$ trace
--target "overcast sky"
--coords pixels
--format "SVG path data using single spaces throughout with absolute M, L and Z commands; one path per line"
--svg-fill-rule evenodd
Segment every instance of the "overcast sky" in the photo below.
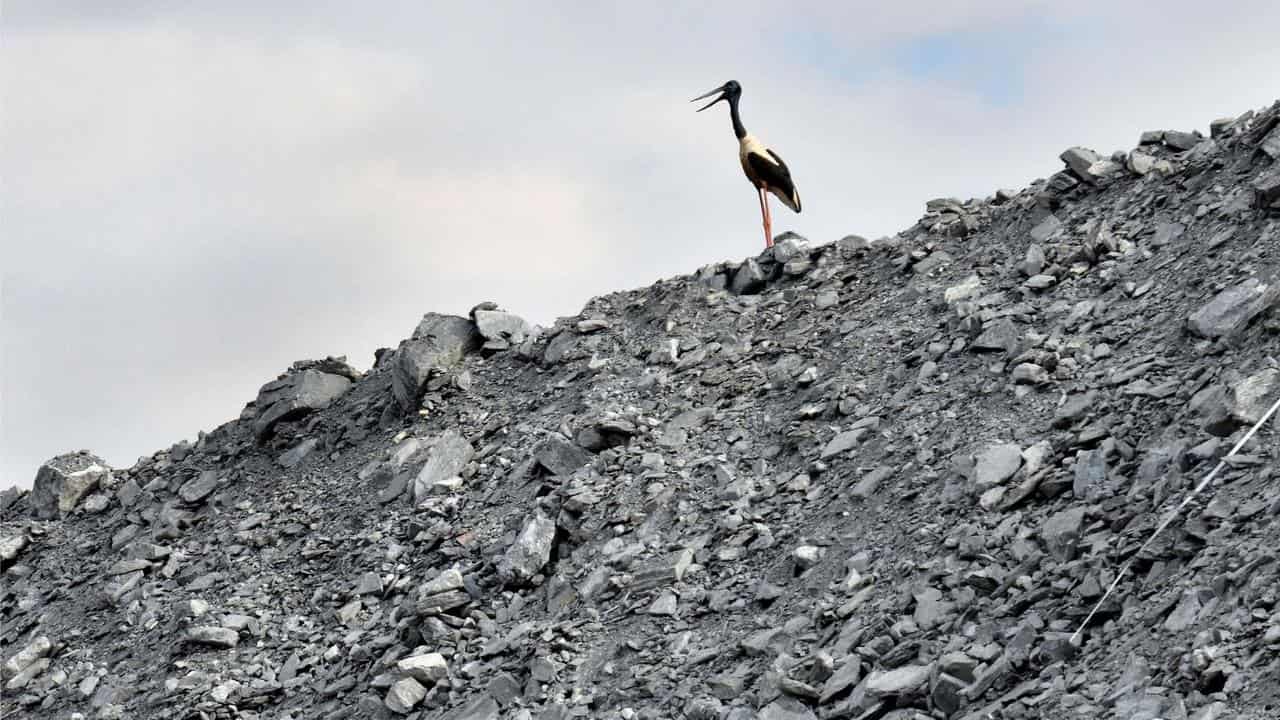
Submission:
M 543 324 L 577 311 L 589 297 L 756 253 L 762 246 L 757 200 L 741 172 L 725 105 L 697 115 L 687 100 L 730 79 L 742 82 L 744 124 L 787 159 L 805 203 L 798 217 L 774 202 L 775 231 L 794 230 L 817 242 L 894 233 L 915 221 L 928 198 L 985 196 L 1056 172 L 1058 152 L 1077 143 L 1105 152 L 1132 147 L 1144 128 L 1206 129 L 1210 120 L 1262 106 L 1280 97 L 1280 2 L 938 2 L 519 3 L 170 1 L 134 2 L 4 0 L 0 16 L 0 486 L 29 485 L 40 462 L 63 451 L 88 447 L 119 466 L 233 418 L 258 389 L 297 359 L 342 354 L 366 369 L 377 347 L 394 346 L 426 311 L 461 313 L 487 299 Z

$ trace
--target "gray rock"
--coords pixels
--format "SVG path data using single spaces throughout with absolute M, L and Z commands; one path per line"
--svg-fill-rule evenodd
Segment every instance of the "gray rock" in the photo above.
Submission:
M 1280 294 L 1280 289 L 1274 284 L 1264 284 L 1256 278 L 1250 278 L 1221 292 L 1188 317 L 1188 326 L 1192 332 L 1202 337 L 1212 339 L 1232 335 L 1243 329 L 1260 313 L 1275 303 Z
M 591 458 L 590 454 L 582 449 L 557 438 L 551 438 L 540 443 L 534 450 L 534 457 L 540 466 L 544 468 L 553 475 L 567 477 L 588 463 Z
M 1093 450 L 1082 450 L 1077 452 L 1075 464 L 1073 468 L 1073 492 L 1078 499 L 1091 502 L 1101 498 L 1107 493 L 1109 479 L 1105 453 L 1101 448 Z
M 43 635 L 35 638 L 21 649 L 6 660 L 3 666 L 5 677 L 13 677 L 37 661 L 49 655 L 54 645 L 48 637 Z
M 1020 334 L 1014 322 L 1007 318 L 1001 318 L 988 324 L 980 335 L 973 341 L 971 348 L 976 351 L 1006 352 L 1013 353 L 1018 347 Z
M 209 469 L 200 472 L 197 476 L 184 483 L 178 490 L 179 497 L 188 504 L 194 504 L 203 500 L 216 489 L 218 481 L 218 474 L 216 470 Z
M 1061 562 L 1067 562 L 1074 558 L 1079 540 L 1085 514 L 1084 508 L 1077 507 L 1067 509 L 1051 515 L 1044 523 L 1041 529 L 1041 539 L 1044 543 L 1050 555 Z
M 428 685 L 436 683 L 446 679 L 449 675 L 448 665 L 445 659 L 440 653 L 432 652 L 408 657 L 397 661 L 396 666 L 397 670 L 406 676 Z
M 0 562 L 6 565 L 17 558 L 17 556 L 29 545 L 29 537 L 24 534 L 16 534 L 14 535 L 0 536 Z
M 195 626 L 187 629 L 187 640 L 192 643 L 227 649 L 233 648 L 238 644 L 239 638 L 237 631 L 218 626 Z
M 808 707 L 798 700 L 789 697 L 783 696 L 763 707 L 757 714 L 757 720 L 817 720 L 817 716 Z
M 1280 387 L 1280 370 L 1273 368 L 1267 368 L 1248 377 L 1232 386 L 1230 414 L 1233 419 L 1244 425 L 1252 425 L 1260 421 L 1266 412 L 1275 401 Z
M 747 295 L 759 293 L 764 288 L 766 279 L 761 267 L 754 259 L 747 259 L 733 274 L 730 284 L 730 289 L 734 294 Z
M 299 372 L 294 372 L 262 386 L 255 402 L 257 413 L 253 421 L 254 432 L 260 440 L 269 437 L 278 423 L 287 420 L 293 420 L 327 407 L 351 387 L 352 380 L 344 376 L 312 370 L 304 370 Z
M 1016 366 L 1011 374 L 1012 381 L 1016 384 L 1026 384 L 1041 385 L 1051 383 L 1051 378 L 1048 372 L 1042 366 L 1032 363 L 1021 363 Z
M 1181 600 L 1165 620 L 1164 627 L 1167 632 L 1180 632 L 1192 626 L 1196 619 L 1202 607 L 1199 589 L 1190 589 L 1183 592 Z
M 493 350 L 503 350 L 520 345 L 532 333 L 532 328 L 524 319 L 512 314 L 495 310 L 476 310 L 473 314 L 475 324 L 479 332 L 485 339 L 483 348 Z
M 46 462 L 38 469 L 33 485 L 29 500 L 34 516 L 43 519 L 52 519 L 71 512 L 86 494 L 111 478 L 111 468 L 101 458 L 86 452 L 78 452 L 58 456 Z
M 858 428 L 839 433 L 826 444 L 820 454 L 821 459 L 827 459 L 840 455 L 849 450 L 857 446 L 861 439 L 867 432 L 867 428 Z
M 462 317 L 427 313 L 411 337 L 400 344 L 395 355 L 392 377 L 392 390 L 402 409 L 409 410 L 416 408 L 430 379 L 453 368 L 462 361 L 463 357 L 481 346 L 483 338 L 469 319 Z
M 873 671 L 867 678 L 864 685 L 867 695 L 873 698 L 898 697 L 910 697 L 922 694 L 933 670 L 932 665 L 905 665 L 894 669 Z
M 1016 444 L 1003 443 L 991 445 L 984 450 L 975 458 L 973 474 L 974 483 L 981 491 L 1004 483 L 1016 473 L 1022 462 L 1022 448 Z
M 444 716 L 443 720 L 499 720 L 501 708 L 491 696 L 485 695 L 458 709 Z
M 295 467 L 303 461 L 318 445 L 319 441 L 314 438 L 308 438 L 282 454 L 277 459 L 277 463 L 282 467 L 288 469 Z
M 1021 272 L 1030 277 L 1039 275 L 1045 266 L 1046 258 L 1042 246 L 1038 243 L 1033 243 L 1029 245 L 1020 268 Z
M 528 520 L 512 545 L 506 552 L 497 565 L 499 576 L 507 583 L 528 581 L 536 575 L 549 561 L 555 533 L 555 522 L 538 511 Z
M 439 435 L 431 444 L 427 461 L 414 479 L 412 498 L 415 503 L 419 503 L 437 491 L 441 483 L 460 474 L 474 455 L 474 448 L 457 430 L 450 428 Z
M 1200 141 L 1204 139 L 1202 135 L 1197 132 L 1165 131 L 1163 135 L 1163 142 L 1170 147 L 1176 150 L 1181 151 L 1189 150 L 1197 145 Z
M 428 689 L 412 677 L 405 677 L 395 682 L 388 690 L 384 698 L 384 704 L 388 710 L 401 714 L 409 714 L 425 697 Z
M 1031 230 L 1031 237 L 1036 243 L 1043 244 L 1057 235 L 1062 227 L 1061 221 L 1054 215 L 1050 214 L 1045 218 Z

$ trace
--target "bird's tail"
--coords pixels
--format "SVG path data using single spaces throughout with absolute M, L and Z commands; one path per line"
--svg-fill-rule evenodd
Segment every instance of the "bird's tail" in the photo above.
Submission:
M 774 188 L 769 189 L 781 202 L 792 210 L 797 213 L 801 213 L 801 202 L 798 190 L 793 187 L 790 191 L 790 196 L 784 192 Z

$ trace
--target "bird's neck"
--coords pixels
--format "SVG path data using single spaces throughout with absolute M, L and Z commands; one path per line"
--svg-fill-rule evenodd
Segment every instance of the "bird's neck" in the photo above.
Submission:
M 738 105 L 738 98 L 730 98 L 731 118 L 735 134 L 738 139 L 743 138 L 748 134 L 741 120 Z

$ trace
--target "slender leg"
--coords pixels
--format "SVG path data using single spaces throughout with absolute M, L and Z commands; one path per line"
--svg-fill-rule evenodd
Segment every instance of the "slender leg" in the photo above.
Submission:
M 762 190 L 762 196 L 764 204 L 765 227 L 766 241 L 766 247 L 770 248 L 774 245 L 771 224 L 771 214 L 768 202 L 768 193 Z
M 763 228 L 764 228 L 766 248 L 772 247 L 771 225 L 766 192 L 761 188 L 757 188 L 762 216 Z

